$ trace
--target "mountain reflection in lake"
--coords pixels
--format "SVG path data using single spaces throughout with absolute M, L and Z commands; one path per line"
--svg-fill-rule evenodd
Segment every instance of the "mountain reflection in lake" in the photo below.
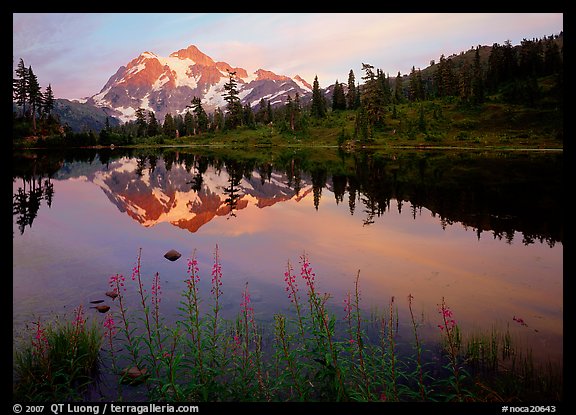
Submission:
M 214 250 L 217 244 L 222 263 L 224 311 L 230 319 L 238 313 L 243 286 L 249 281 L 256 317 L 270 322 L 274 313 L 289 311 L 283 276 L 289 260 L 298 275 L 300 255 L 306 252 L 317 275 L 319 290 L 331 293 L 332 311 L 342 316 L 346 293 L 354 288 L 355 276 L 360 269 L 361 306 L 367 311 L 387 308 L 391 297 L 395 296 L 401 323 L 409 324 L 407 295 L 413 294 L 414 311 L 424 316 L 423 332 L 436 336 L 438 320 L 437 306 L 444 296 L 464 332 L 506 327 L 538 356 L 562 360 L 563 320 L 563 223 L 560 214 L 562 153 L 505 152 L 501 153 L 400 151 L 385 153 L 338 154 L 336 150 L 289 149 L 274 152 L 264 149 L 256 156 L 192 149 L 79 151 L 73 153 L 31 152 L 14 155 L 13 198 L 13 286 L 14 336 L 20 336 L 25 325 L 40 316 L 69 313 L 78 305 L 105 298 L 109 276 L 119 273 L 130 276 L 142 247 L 141 267 L 148 285 L 157 271 L 163 284 L 162 305 L 166 318 L 176 318 L 189 259 L 194 251 L 200 265 L 201 293 L 208 302 Z M 181 260 L 169 262 L 162 255 L 172 248 L 182 253 Z M 521 318 L 527 325 L 518 324 L 514 318 Z

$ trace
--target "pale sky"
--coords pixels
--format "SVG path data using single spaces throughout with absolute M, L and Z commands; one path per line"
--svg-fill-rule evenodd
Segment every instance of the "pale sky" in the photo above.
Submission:
M 559 34 L 563 29 L 563 13 L 258 13 L 13 13 L 13 70 L 22 57 L 26 67 L 31 66 L 44 90 L 49 83 L 56 98 L 78 99 L 97 94 L 117 70 L 146 50 L 162 57 L 193 44 L 215 61 L 224 61 L 234 67 L 241 67 L 251 73 L 261 68 L 292 77 L 298 74 L 311 84 L 317 75 L 320 87 L 326 87 L 336 81 L 347 82 L 349 71 L 353 70 L 357 81 L 361 80 L 363 63 L 368 63 L 394 78 L 398 72 L 408 74 L 412 67 L 424 69 L 443 54 L 447 57 L 480 45 L 504 44 L 508 40 L 515 46 L 523 40 Z

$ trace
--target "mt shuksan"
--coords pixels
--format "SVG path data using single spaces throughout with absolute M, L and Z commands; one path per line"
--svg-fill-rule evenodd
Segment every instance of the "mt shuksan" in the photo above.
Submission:
M 227 103 L 223 100 L 224 86 L 229 80 L 228 70 L 236 73 L 237 87 L 242 105 L 249 104 L 253 108 L 257 108 L 262 98 L 273 106 L 285 103 L 289 94 L 293 99 L 297 91 L 301 98 L 311 94 L 312 86 L 297 75 L 293 78 L 260 69 L 249 75 L 245 69 L 231 66 L 225 62 L 216 62 L 193 45 L 186 48 L 172 53 L 167 57 L 162 57 L 150 52 L 144 52 L 124 66 L 120 67 L 98 94 L 88 98 L 87 102 L 98 106 L 112 109 L 111 114 L 125 121 L 135 119 L 135 112 L 139 107 L 154 112 L 158 120 L 162 121 L 167 113 L 174 115 L 185 113 L 194 96 L 200 97 L 204 109 L 209 113 L 219 107 L 224 110 Z

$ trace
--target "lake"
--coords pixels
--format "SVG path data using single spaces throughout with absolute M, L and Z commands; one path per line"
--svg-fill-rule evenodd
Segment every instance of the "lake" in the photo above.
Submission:
M 162 312 L 169 323 L 177 318 L 189 259 L 193 254 L 199 263 L 201 295 L 209 297 L 212 264 L 217 246 L 223 272 L 222 301 L 224 317 L 233 318 L 239 312 L 243 288 L 248 284 L 257 320 L 272 321 L 274 313 L 287 313 L 291 306 L 285 291 L 284 273 L 289 262 L 299 276 L 301 255 L 306 254 L 316 275 L 318 290 L 330 293 L 330 309 L 340 317 L 344 312 L 344 301 L 358 274 L 362 308 L 368 313 L 386 309 L 394 296 L 401 326 L 411 328 L 407 297 L 412 294 L 414 311 L 421 317 L 423 338 L 438 339 L 438 306 L 444 298 L 463 332 L 508 328 L 514 339 L 543 361 L 561 362 L 563 358 L 563 225 L 562 183 L 563 157 L 562 151 L 394 150 L 346 153 L 333 148 L 263 148 L 250 151 L 205 147 L 201 148 L 121 149 L 14 152 L 13 158 L 13 334 L 16 340 L 28 335 L 31 321 L 67 315 L 81 303 L 87 310 L 95 300 L 107 300 L 109 277 L 119 272 L 129 278 L 141 252 L 142 277 L 149 288 L 157 271 L 162 285 Z M 176 261 L 168 261 L 163 255 L 173 248 L 183 255 Z

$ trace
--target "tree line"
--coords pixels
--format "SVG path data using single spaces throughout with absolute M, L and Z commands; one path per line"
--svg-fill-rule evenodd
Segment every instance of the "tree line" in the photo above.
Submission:
M 269 101 L 262 99 L 254 110 L 248 103 L 242 105 L 239 95 L 236 73 L 228 71 L 228 81 L 224 86 L 223 98 L 227 105 L 207 114 L 200 97 L 194 96 L 183 114 L 167 114 L 161 123 L 153 111 L 140 108 L 135 111 L 135 120 L 113 127 L 107 122 L 105 128 L 98 135 L 90 133 L 81 138 L 77 144 L 89 145 L 130 144 L 152 138 L 160 145 L 165 138 L 175 138 L 234 130 L 241 127 L 251 129 L 268 126 L 278 132 L 305 135 L 312 124 L 321 122 L 331 112 L 350 110 L 355 113 L 353 138 L 363 142 L 370 141 L 375 132 L 385 130 L 387 117 L 396 117 L 396 105 L 442 99 L 455 99 L 463 105 L 477 106 L 483 104 L 489 95 L 498 93 L 504 102 L 534 106 L 538 102 L 540 91 L 537 79 L 546 76 L 554 76 L 558 102 L 562 105 L 563 51 L 562 44 L 563 33 L 538 39 L 524 40 L 515 48 L 508 40 L 502 45 L 495 43 L 490 47 L 477 46 L 466 53 L 461 52 L 459 60 L 454 55 L 447 58 L 441 54 L 438 64 L 433 60 L 425 71 L 412 67 L 410 74 L 402 76 L 399 71 L 394 79 L 369 63 L 362 63 L 361 84 L 352 68 L 349 72 L 347 83 L 334 82 L 330 99 L 319 87 L 318 76 L 314 78 L 311 96 L 304 103 L 298 92 L 288 96 L 284 105 L 273 107 Z M 14 81 L 14 99 L 24 116 L 32 119 L 34 126 L 36 115 L 43 117 L 49 116 L 54 103 L 50 84 L 42 94 L 31 68 L 26 69 L 21 59 Z
M 20 109 L 20 114 L 13 113 L 15 119 L 18 118 L 30 121 L 32 126 L 32 135 L 36 135 L 38 129 L 37 120 L 41 121 L 44 127 L 54 124 L 58 124 L 56 120 L 53 118 L 51 113 L 54 108 L 54 96 L 50 83 L 43 93 L 37 77 L 33 71 L 32 66 L 26 67 L 21 57 L 15 72 L 17 78 L 13 78 L 13 100 Z

